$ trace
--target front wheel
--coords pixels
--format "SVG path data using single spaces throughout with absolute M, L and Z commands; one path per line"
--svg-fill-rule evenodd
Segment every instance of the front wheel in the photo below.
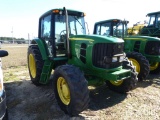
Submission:
M 132 60 L 133 65 L 136 66 L 136 72 L 138 72 L 138 80 L 142 81 L 146 79 L 146 78 L 149 74 L 150 69 L 149 68 L 149 63 L 147 59 L 146 60 L 146 56 L 145 58 L 141 53 L 135 52 L 130 52 L 126 54 L 126 55 L 131 62 Z
M 135 88 L 136 85 L 138 80 L 137 75 L 137 71 L 136 73 L 135 68 L 131 62 L 126 58 L 125 58 L 123 62 L 123 69 L 130 69 L 131 71 L 131 77 L 128 78 L 123 80 L 115 81 L 106 81 L 106 83 L 110 89 L 116 92 L 121 93 L 125 93 Z
M 60 107 L 65 113 L 70 115 L 71 116 L 75 116 L 77 115 L 88 107 L 89 101 L 89 96 L 88 83 L 85 78 L 83 74 L 77 67 L 70 65 L 64 65 L 57 67 L 54 72 L 53 81 L 55 96 Z
M 150 73 L 152 74 L 156 74 L 160 73 L 160 63 L 158 62 L 150 62 Z

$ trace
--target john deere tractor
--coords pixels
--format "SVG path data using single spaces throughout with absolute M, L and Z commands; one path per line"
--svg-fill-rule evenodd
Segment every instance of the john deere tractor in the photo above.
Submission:
M 132 28 L 131 26 L 128 30 L 128 34 L 133 35 L 141 35 L 146 36 L 159 37 L 160 39 L 160 11 L 156 12 L 148 13 L 146 16 L 148 17 L 148 21 L 147 21 L 143 24 L 135 24 Z
M 106 20 L 95 23 L 94 34 L 96 34 L 103 35 L 103 31 L 104 33 L 106 29 L 109 30 L 108 36 L 109 35 L 111 35 L 117 37 L 123 38 L 125 42 L 124 49 L 125 53 L 126 51 L 127 56 L 133 63 L 136 67 L 137 72 L 139 72 L 138 77 L 140 79 L 144 79 L 148 75 L 150 69 L 150 72 L 151 73 L 159 73 L 160 71 L 160 39 L 155 37 L 143 36 L 137 35 L 139 36 L 129 36 L 127 32 L 127 25 L 129 22 L 124 20 L 116 19 L 109 19 L 111 20 Z M 149 63 L 149 65 L 147 61 L 148 59 Z M 151 68 L 149 69 L 148 65 Z M 146 59 L 147 58 L 147 60 Z
M 52 82 L 54 90 L 55 96 L 60 107 L 63 111 L 71 116 L 75 116 L 87 108 L 89 101 L 89 94 L 88 85 L 94 85 L 106 82 L 110 89 L 121 93 L 125 93 L 134 88 L 137 82 L 137 74 L 134 67 L 131 63 L 125 56 L 124 51 L 123 53 L 124 42 L 122 39 L 111 37 L 107 37 L 95 35 L 86 35 L 85 21 L 84 20 L 85 15 L 83 12 L 72 10 L 67 10 L 64 8 L 62 9 L 54 9 L 50 10 L 42 15 L 39 19 L 39 25 L 38 38 L 31 41 L 31 43 L 28 49 L 28 65 L 30 77 L 32 82 L 36 85 L 47 84 Z M 50 77 L 52 71 L 53 73 L 53 77 Z

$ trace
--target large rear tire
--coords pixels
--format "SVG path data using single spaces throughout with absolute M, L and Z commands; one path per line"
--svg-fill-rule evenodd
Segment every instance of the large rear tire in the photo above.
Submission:
M 160 63 L 158 62 L 150 62 L 150 74 L 159 74 L 160 72 Z
M 60 107 L 65 113 L 70 115 L 71 116 L 75 116 L 77 115 L 88 107 L 89 101 L 89 96 L 88 83 L 85 78 L 83 74 L 77 67 L 70 65 L 64 65 L 57 67 L 54 72 L 53 81 L 55 96 Z
M 40 81 L 40 77 L 41 75 L 44 62 L 44 60 L 43 60 L 39 49 L 37 45 L 31 45 L 30 47 L 29 45 L 27 57 L 28 63 L 29 74 L 32 82 L 34 83 L 32 84 L 38 85 L 42 85 L 38 82 Z
M 149 74 L 150 70 L 149 66 L 150 66 L 148 61 L 141 53 L 135 52 L 130 52 L 126 54 L 126 55 L 131 62 L 132 60 L 133 65 L 136 66 L 136 72 L 138 72 L 138 80 L 141 81 L 145 80 Z
M 123 69 L 130 69 L 131 71 L 131 77 L 128 78 L 123 80 L 117 81 L 113 82 L 115 81 L 106 81 L 106 83 L 110 89 L 116 92 L 121 93 L 125 93 L 135 88 L 136 85 L 138 81 L 137 74 L 136 70 L 135 72 L 135 67 L 133 65 L 128 59 L 129 58 L 125 58 L 123 62 Z

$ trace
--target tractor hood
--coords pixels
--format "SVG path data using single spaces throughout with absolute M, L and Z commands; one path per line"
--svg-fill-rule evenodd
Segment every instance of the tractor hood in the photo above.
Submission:
M 125 41 L 123 39 L 111 36 L 107 36 L 93 35 L 74 35 L 72 36 L 68 39 L 73 40 L 82 40 L 91 41 L 95 43 L 121 43 Z
M 140 41 L 138 40 L 143 41 L 160 41 L 160 38 L 156 37 L 142 36 L 126 36 L 125 35 L 124 40 L 137 40 Z

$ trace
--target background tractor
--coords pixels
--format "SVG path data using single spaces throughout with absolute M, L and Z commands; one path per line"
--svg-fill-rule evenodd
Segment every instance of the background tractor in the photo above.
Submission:
M 134 27 L 128 27 L 127 31 L 128 33 L 128 35 L 138 35 L 143 28 L 147 26 L 146 23 L 142 23 L 138 22 L 137 23 L 132 26 Z
M 156 12 L 148 13 L 146 16 L 148 17 L 148 21 L 143 24 L 137 24 L 132 27 L 131 26 L 128 30 L 128 33 L 131 35 L 142 35 L 146 36 L 159 37 L 160 39 L 160 11 Z
M 79 115 L 78 114 L 87 108 L 89 101 L 89 94 L 88 85 L 93 85 L 106 82 L 109 88 L 117 92 L 125 93 L 134 88 L 137 82 L 137 74 L 134 67 L 131 63 L 125 56 L 123 51 L 124 43 L 122 39 L 110 37 L 106 37 L 95 35 L 86 35 L 85 21 L 84 20 L 85 15 L 83 12 L 72 10 L 67 10 L 65 8 L 61 9 L 54 9 L 50 10 L 42 15 L 39 19 L 39 31 L 38 38 L 31 41 L 31 43 L 28 49 L 28 55 L 27 53 L 29 73 L 31 80 L 35 85 L 47 84 L 51 81 L 53 85 L 55 96 L 60 107 L 63 111 L 71 116 Z M 50 77 L 53 70 L 53 77 Z
M 139 72 L 138 76 L 140 79 L 144 79 L 148 74 L 148 63 L 147 61 L 148 59 L 150 65 L 150 73 L 159 73 L 160 71 L 160 39 L 155 37 L 143 36 L 129 36 L 127 33 L 127 24 L 130 22 L 117 19 L 109 19 L 111 20 L 106 20 L 99 22 L 95 23 L 94 34 L 99 34 L 99 35 L 103 33 L 103 31 L 101 31 L 105 28 L 108 29 L 110 28 L 108 35 L 111 35 L 116 37 L 120 37 L 124 39 L 125 43 L 124 51 L 126 52 L 128 57 L 132 59 L 129 60 L 133 61 L 133 64 L 136 65 L 137 69 L 138 73 Z M 107 27 L 107 23 L 108 25 L 110 27 Z M 145 56 L 147 59 L 147 60 L 146 61 Z

